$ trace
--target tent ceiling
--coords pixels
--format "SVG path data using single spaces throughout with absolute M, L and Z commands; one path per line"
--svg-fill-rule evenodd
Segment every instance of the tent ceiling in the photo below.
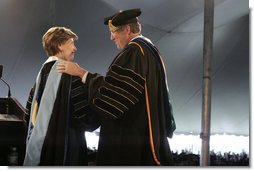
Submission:
M 29 91 L 35 80 L 37 73 L 46 57 L 41 44 L 41 37 L 50 26 L 65 26 L 70 28 L 80 36 L 77 42 L 78 51 L 74 60 L 90 71 L 99 73 L 104 75 L 109 65 L 118 52 L 115 46 L 110 40 L 110 35 L 107 27 L 103 25 L 103 18 L 121 9 L 141 8 L 143 14 L 139 17 L 142 25 L 142 33 L 154 42 L 160 50 L 166 64 L 171 95 L 177 126 L 177 132 L 189 132 L 200 133 L 201 127 L 202 92 L 203 16 L 204 0 L 132 0 L 128 1 L 110 0 L 77 0 L 73 1 L 65 0 L 1 0 L 0 5 L 0 62 L 4 67 L 3 77 L 11 86 L 12 96 L 18 99 L 23 106 L 25 106 Z M 214 43 L 212 104 L 211 129 L 212 133 L 228 133 L 249 135 L 249 35 L 249 0 L 215 0 L 214 35 Z M 5 85 L 0 83 L 0 97 L 7 96 L 7 89 Z

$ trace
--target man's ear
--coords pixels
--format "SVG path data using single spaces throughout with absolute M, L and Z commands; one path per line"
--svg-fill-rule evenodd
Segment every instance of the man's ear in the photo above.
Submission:
M 126 29 L 128 34 L 131 34 L 131 30 L 130 25 L 127 25 Z

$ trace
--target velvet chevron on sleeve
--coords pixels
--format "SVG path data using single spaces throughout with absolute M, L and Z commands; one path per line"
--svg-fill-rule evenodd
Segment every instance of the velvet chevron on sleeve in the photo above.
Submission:
M 109 115 L 105 115 L 112 118 L 115 119 L 120 117 L 134 105 L 138 103 L 144 91 L 144 82 L 145 82 L 144 78 L 139 75 L 133 71 L 127 68 L 124 68 L 118 65 L 112 65 L 109 70 L 108 74 L 105 78 L 105 85 L 99 88 L 99 92 L 100 96 L 97 98 L 95 98 L 93 102 L 96 107 L 101 112 L 107 113 Z

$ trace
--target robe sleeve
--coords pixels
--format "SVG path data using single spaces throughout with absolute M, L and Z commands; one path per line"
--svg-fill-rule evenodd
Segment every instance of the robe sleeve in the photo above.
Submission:
M 92 84 L 91 89 L 95 88 L 96 92 L 91 102 L 94 109 L 105 118 L 114 119 L 120 118 L 124 115 L 130 110 L 138 103 L 139 103 L 144 93 L 145 76 L 146 72 L 145 63 L 145 59 L 139 46 L 130 44 L 126 47 L 116 58 L 109 68 L 107 73 L 105 77 L 100 78 L 96 81 L 92 80 Z M 88 76 L 88 81 L 91 81 Z
M 88 101 L 88 93 L 87 84 L 83 84 L 80 79 L 81 78 L 75 77 L 73 77 L 72 82 L 71 94 L 72 114 L 72 120 L 76 127 L 80 127 L 79 128 L 84 130 L 85 131 L 93 131 L 99 127 L 100 125 L 100 120 L 98 116 L 92 111 Z

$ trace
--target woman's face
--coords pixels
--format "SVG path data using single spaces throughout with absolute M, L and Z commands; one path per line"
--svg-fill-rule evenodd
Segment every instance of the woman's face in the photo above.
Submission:
M 59 46 L 60 52 L 58 53 L 62 59 L 69 61 L 72 61 L 74 58 L 74 54 L 77 50 L 77 49 L 74 43 L 74 39 L 72 38 L 69 39 L 63 44 Z

